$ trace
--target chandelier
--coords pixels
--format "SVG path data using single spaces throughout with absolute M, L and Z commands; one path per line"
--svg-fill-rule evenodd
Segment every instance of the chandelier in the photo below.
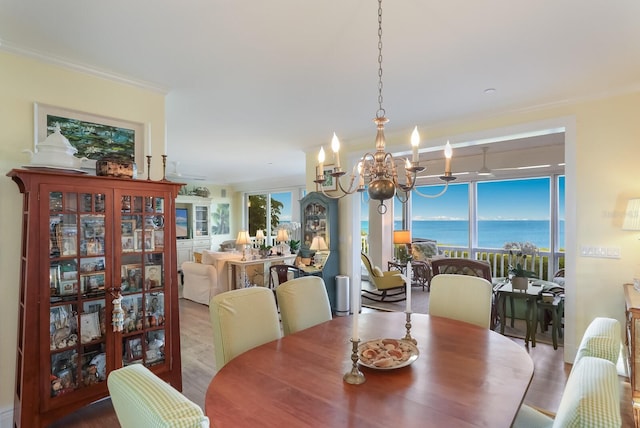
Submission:
M 383 202 L 396 196 L 402 203 L 406 203 L 411 192 L 416 186 L 417 174 L 425 169 L 419 162 L 418 148 L 420 137 L 416 126 L 411 134 L 412 160 L 396 157 L 385 151 L 384 125 L 388 122 L 383 106 L 382 57 L 382 0 L 378 0 L 378 108 L 374 122 L 377 126 L 376 145 L 376 153 L 365 153 L 354 167 L 351 174 L 349 184 L 345 189 L 340 178 L 346 174 L 340 166 L 339 155 L 340 144 L 335 132 L 331 144 L 334 154 L 335 164 L 332 171 L 327 173 L 336 181 L 340 193 L 326 194 L 323 184 L 329 177 L 325 176 L 323 168 L 325 157 L 324 149 L 321 147 L 318 157 L 319 164 L 315 181 L 326 196 L 337 199 L 356 192 L 363 192 L 367 190 L 370 198 L 379 201 L 378 212 L 383 215 L 388 209 Z M 438 194 L 430 195 L 421 193 L 416 189 L 416 193 L 424 197 L 432 198 L 440 196 L 446 191 L 449 181 L 455 180 L 451 172 L 450 163 L 452 152 L 451 146 L 448 141 L 445 147 L 445 174 L 439 178 L 445 182 L 445 188 Z M 398 170 L 404 170 L 404 180 L 398 176 Z

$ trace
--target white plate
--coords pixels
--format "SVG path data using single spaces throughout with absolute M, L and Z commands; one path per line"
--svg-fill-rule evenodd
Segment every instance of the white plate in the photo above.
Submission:
M 48 171 L 46 170 L 53 171 L 61 171 L 80 174 L 87 174 L 87 171 L 80 169 L 73 168 L 67 167 L 52 166 L 42 165 L 23 165 L 24 168 L 30 169 Z
M 391 370 L 396 369 L 410 365 L 418 358 L 419 354 L 418 348 L 411 342 L 403 340 L 393 339 L 375 339 L 362 343 L 358 348 L 359 364 L 365 367 L 378 370 Z M 375 366 L 372 362 L 367 359 L 362 357 L 362 351 L 370 347 L 369 344 L 373 344 L 376 349 L 382 349 L 378 345 L 384 340 L 395 341 L 399 343 L 400 346 L 408 348 L 407 353 L 407 358 L 397 362 L 397 364 L 387 367 L 381 367 Z

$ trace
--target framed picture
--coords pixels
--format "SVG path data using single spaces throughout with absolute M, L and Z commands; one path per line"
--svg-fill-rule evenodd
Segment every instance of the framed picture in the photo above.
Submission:
M 89 313 L 82 313 L 80 316 L 80 331 L 81 343 L 87 343 L 102 337 L 100 325 L 99 312 L 91 312 Z
M 83 286 L 82 293 L 95 293 L 100 291 L 104 291 L 105 283 L 105 273 L 98 273 L 94 274 L 81 275 L 82 286 Z
M 121 287 L 122 291 L 132 292 L 133 291 L 138 291 L 142 289 L 142 268 L 140 264 L 129 264 L 127 265 L 123 265 L 121 274 L 122 278 L 122 282 Z
M 155 249 L 154 244 L 154 233 L 153 229 L 145 229 L 144 231 L 141 229 L 135 229 L 134 234 L 134 247 L 136 251 L 140 251 L 144 249 L 146 251 L 151 251 Z
M 146 289 L 161 287 L 163 286 L 162 277 L 162 265 L 145 265 L 145 281 Z
M 77 293 L 78 291 L 78 282 L 76 279 L 72 279 L 74 280 L 60 281 L 59 286 L 59 294 L 63 296 L 66 295 L 72 295 Z
M 124 236 L 132 236 L 134 235 L 134 231 L 136 228 L 136 220 L 132 219 L 134 220 L 122 220 L 121 223 L 121 235 Z
M 134 361 L 142 359 L 142 339 L 140 336 L 137 336 L 126 339 L 125 348 L 125 354 L 124 359 L 130 363 Z
M 121 248 L 122 252 L 130 252 L 134 251 L 134 239 L 133 235 L 129 236 L 121 236 Z
M 154 244 L 156 249 L 163 249 L 164 247 L 164 230 L 162 229 L 156 229 L 158 230 L 154 230 Z
M 56 123 L 60 126 L 61 132 L 78 151 L 75 156 L 80 158 L 85 157 L 90 160 L 82 162 L 82 169 L 91 169 L 95 174 L 96 160 L 109 155 L 125 156 L 136 162 L 137 172 L 142 175 L 145 171 L 144 148 L 151 145 L 147 140 L 150 136 L 145 133 L 145 124 L 107 117 L 39 103 L 34 103 L 34 121 L 36 128 L 34 145 L 37 149 L 37 144 L 44 141 L 52 131 Z
M 337 180 L 330 175 L 333 171 L 334 165 L 330 164 L 324 164 L 323 167 L 322 172 L 325 178 L 324 182 L 320 184 L 316 184 L 317 192 L 322 190 L 327 191 L 333 191 L 337 190 Z M 316 176 L 320 174 L 319 166 L 316 166 Z

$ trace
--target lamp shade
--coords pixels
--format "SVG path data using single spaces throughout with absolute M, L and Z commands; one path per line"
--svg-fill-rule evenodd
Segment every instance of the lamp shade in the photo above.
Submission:
M 246 245 L 251 244 L 251 241 L 250 236 L 248 231 L 244 230 L 243 230 L 238 233 L 236 241 L 237 246 L 238 245 Z
M 256 239 L 259 240 L 263 240 L 265 238 L 264 231 L 260 229 L 256 231 Z
M 277 233 L 276 241 L 280 242 L 284 242 L 289 240 L 289 238 L 288 233 L 286 229 L 279 229 Z
M 622 229 L 627 230 L 635 231 L 640 230 L 640 198 L 636 198 L 634 199 L 630 199 L 628 202 Z
M 409 230 L 395 230 L 393 233 L 393 243 L 396 244 L 410 244 L 411 242 L 411 234 Z
M 312 241 L 310 248 L 310 250 L 319 251 L 323 251 L 328 250 L 328 247 L 324 237 L 320 236 L 315 236 Z

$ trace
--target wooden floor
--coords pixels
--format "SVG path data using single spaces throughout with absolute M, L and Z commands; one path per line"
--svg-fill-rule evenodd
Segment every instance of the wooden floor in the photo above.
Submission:
M 181 336 L 183 384 L 183 393 L 190 399 L 202 407 L 207 386 L 215 373 L 214 357 L 211 328 L 209 322 L 208 307 L 180 298 Z M 562 347 L 555 351 L 552 346 L 540 343 L 534 348 L 527 349 L 535 365 L 534 377 L 525 398 L 526 403 L 555 413 L 557 409 L 571 366 L 563 362 Z M 56 427 L 77 427 L 82 428 L 105 427 L 119 427 L 110 399 L 105 399 L 66 417 L 51 426 Z M 633 427 L 633 416 L 630 404 L 630 386 L 621 377 L 621 387 L 623 427 Z M 512 339 L 517 343 L 524 347 L 524 340 Z M 363 312 L 374 310 L 364 308 Z

